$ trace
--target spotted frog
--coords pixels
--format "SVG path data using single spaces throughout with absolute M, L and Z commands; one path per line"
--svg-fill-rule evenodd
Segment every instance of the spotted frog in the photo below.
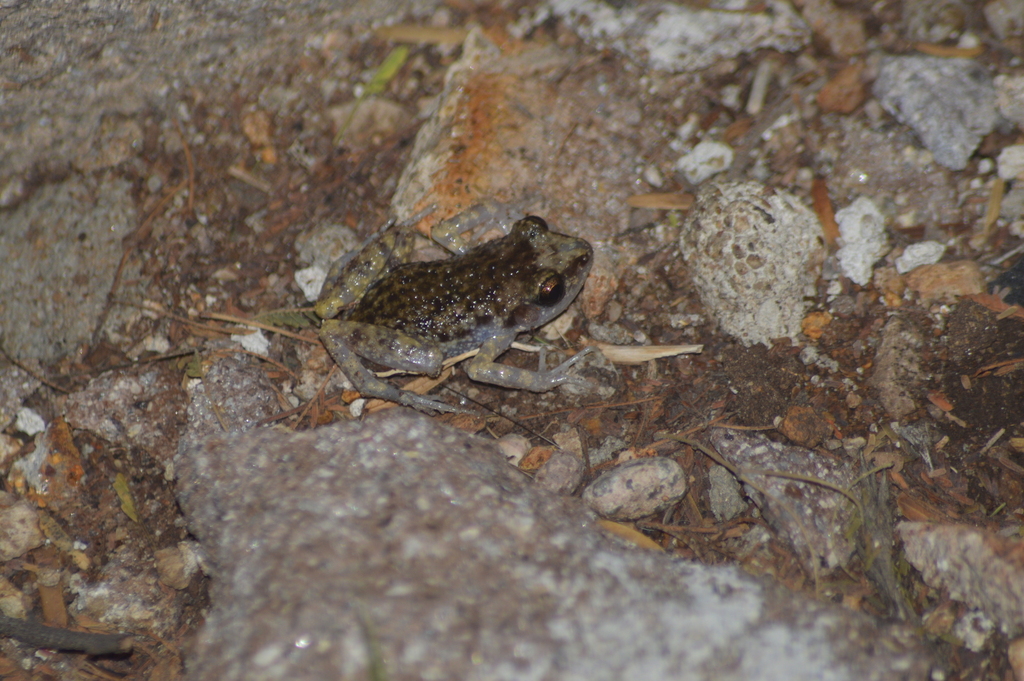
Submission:
M 539 327 L 561 314 L 581 290 L 592 263 L 593 250 L 588 241 L 550 231 L 544 219 L 530 215 L 514 222 L 503 237 L 470 249 L 460 235 L 466 221 L 464 214 L 440 223 L 431 233 L 437 241 L 455 254 L 446 260 L 408 263 L 413 236 L 407 225 L 391 225 L 355 255 L 334 264 L 314 309 L 323 321 L 319 337 L 361 395 L 392 401 L 425 411 L 463 411 L 444 402 L 395 388 L 370 372 L 359 357 L 398 370 L 438 376 L 445 360 L 479 348 L 479 353 L 469 361 L 465 372 L 474 381 L 543 393 L 569 381 L 579 381 L 566 371 L 586 353 L 578 354 L 548 371 L 542 354 L 538 372 L 507 366 L 494 361 L 508 349 L 518 334 Z

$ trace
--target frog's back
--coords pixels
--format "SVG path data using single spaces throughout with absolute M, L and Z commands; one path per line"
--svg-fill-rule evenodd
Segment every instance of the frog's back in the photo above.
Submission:
M 462 255 L 445 260 L 400 265 L 371 287 L 348 316 L 348 320 L 391 328 L 424 340 L 440 344 L 447 358 L 478 347 L 490 338 L 518 333 L 546 322 L 561 312 L 578 292 L 589 269 L 592 251 L 587 241 L 549 232 L 539 217 L 536 222 L 515 229 L 508 236 L 484 244 Z

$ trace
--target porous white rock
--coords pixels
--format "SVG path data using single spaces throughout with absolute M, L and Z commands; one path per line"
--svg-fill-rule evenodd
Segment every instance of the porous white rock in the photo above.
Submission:
M 883 215 L 871 199 L 860 197 L 847 207 L 836 212 L 835 217 L 840 233 L 840 248 L 836 255 L 842 273 L 858 285 L 866 285 L 870 280 L 874 263 L 888 251 L 888 244 Z
M 759 343 L 769 344 L 775 338 L 794 337 L 800 332 L 802 319 L 808 308 L 807 297 L 813 295 L 824 254 L 820 223 L 814 213 L 791 194 L 753 182 L 734 183 L 716 182 L 703 187 L 680 237 L 680 247 L 692 274 L 694 283 L 706 308 L 724 330 L 748 345 Z

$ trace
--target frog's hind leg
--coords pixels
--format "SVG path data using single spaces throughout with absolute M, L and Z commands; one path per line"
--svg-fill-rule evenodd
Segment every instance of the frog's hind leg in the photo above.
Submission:
M 363 365 L 359 356 L 393 366 L 402 362 L 384 361 L 372 352 L 361 352 L 357 355 L 347 344 L 353 334 L 353 327 L 359 327 L 364 325 L 328 320 L 323 323 L 320 334 L 325 346 L 354 386 L 363 396 L 386 400 L 423 411 L 433 411 L 459 413 L 471 413 L 464 409 L 439 400 L 402 390 L 378 378 Z M 424 371 L 418 367 L 411 367 L 405 370 L 416 371 Z M 440 367 L 441 358 L 437 357 L 437 363 Z
M 585 379 L 568 373 L 568 369 L 586 356 L 593 349 L 588 347 L 550 370 L 546 369 L 546 363 L 542 358 L 538 372 L 502 364 L 495 361 L 498 356 L 508 348 L 511 342 L 510 338 L 499 337 L 487 341 L 482 345 L 479 354 L 467 364 L 466 373 L 472 380 L 508 388 L 527 390 L 534 392 L 545 392 L 565 383 L 584 383 Z

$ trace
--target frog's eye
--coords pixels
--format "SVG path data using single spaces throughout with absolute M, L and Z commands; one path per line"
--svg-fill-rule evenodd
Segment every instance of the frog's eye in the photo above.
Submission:
M 563 298 L 565 294 L 565 287 L 563 277 L 556 273 L 552 273 L 542 280 L 538 290 L 536 301 L 539 305 L 547 307 L 553 306 L 559 303 Z
M 515 223 L 513 229 L 522 233 L 527 239 L 531 239 L 543 233 L 549 231 L 548 224 L 542 218 L 532 215 L 528 215 Z

